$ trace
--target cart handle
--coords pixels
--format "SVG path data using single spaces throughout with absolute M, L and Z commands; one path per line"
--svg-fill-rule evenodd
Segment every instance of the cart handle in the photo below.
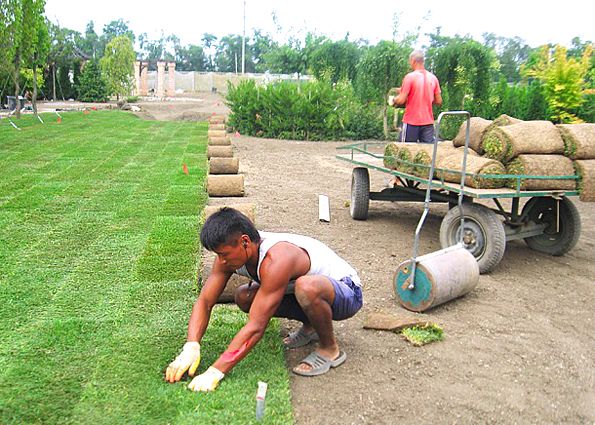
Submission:
M 457 116 L 462 116 L 466 117 L 466 129 L 465 142 L 461 175 L 460 190 L 458 196 L 458 205 L 460 213 L 460 227 L 459 244 L 463 245 L 464 227 L 464 217 L 462 204 L 464 185 L 466 174 L 466 165 L 470 131 L 470 113 L 467 111 L 445 111 L 440 113 L 437 120 L 431 164 L 429 171 L 428 182 L 424 204 L 424 210 L 416 228 L 414 242 L 411 273 L 409 279 L 405 281 L 408 282 L 407 289 L 412 290 L 415 288 L 415 277 L 417 258 L 419 246 L 419 236 L 429 210 L 429 206 L 431 197 L 431 186 L 435 169 L 435 163 L 440 132 L 440 125 L 443 117 L 448 115 Z

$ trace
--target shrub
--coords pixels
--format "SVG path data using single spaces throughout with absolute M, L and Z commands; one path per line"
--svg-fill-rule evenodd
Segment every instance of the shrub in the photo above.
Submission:
M 260 87 L 253 81 L 244 81 L 235 86 L 230 84 L 226 102 L 231 109 L 229 125 L 241 133 L 254 136 L 287 139 L 319 140 L 379 138 L 382 134 L 382 120 L 377 106 L 364 105 L 355 98 L 351 84 L 344 81 L 333 85 L 325 81 L 318 81 L 298 83 L 290 82 L 281 82 Z
M 86 64 L 80 76 L 78 90 L 78 100 L 85 102 L 105 102 L 108 98 L 106 83 L 102 76 L 100 67 L 96 61 L 92 60 Z

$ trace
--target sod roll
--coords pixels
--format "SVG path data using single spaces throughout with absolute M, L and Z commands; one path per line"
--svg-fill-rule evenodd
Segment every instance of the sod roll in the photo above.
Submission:
M 572 159 L 595 159 L 595 124 L 589 123 L 583 123 L 581 124 L 561 124 L 557 125 L 564 143 L 564 155 Z
M 577 187 L 580 195 L 580 200 L 584 202 L 595 202 L 595 159 L 590 159 L 588 160 L 578 160 L 574 161 L 574 165 L 576 173 L 579 178 Z
M 221 124 L 225 123 L 225 116 L 221 115 L 212 115 L 208 120 L 210 124 Z
M 209 167 L 208 174 L 237 174 L 239 170 L 239 158 L 230 157 L 213 157 L 208 161 Z
M 233 157 L 233 151 L 232 146 L 207 146 L 207 158 L 220 157 Z
M 512 117 L 509 116 L 505 114 L 502 114 L 494 120 L 493 119 L 492 125 L 497 126 L 506 126 L 523 122 L 522 120 Z
M 431 152 L 433 148 L 433 144 L 428 144 L 405 142 L 393 142 L 386 145 L 384 156 L 384 163 L 385 167 L 409 174 L 413 174 L 414 165 L 413 163 L 413 159 L 416 153 L 420 151 L 426 151 Z
M 507 163 L 520 154 L 562 154 L 564 151 L 564 144 L 557 128 L 551 121 L 524 121 L 519 123 L 501 127 L 494 127 L 486 133 L 483 139 L 482 146 L 487 157 Z
M 211 130 L 225 130 L 225 124 L 221 123 L 210 123 L 208 129 Z
M 516 175 L 543 176 L 574 176 L 575 172 L 572 161 L 568 158 L 562 155 L 550 155 L 524 154 L 519 156 L 509 163 L 507 167 L 507 174 Z M 575 190 L 576 186 L 576 179 L 541 179 L 521 178 L 520 190 Z M 518 179 L 511 179 L 507 181 L 507 186 L 516 190 Z
M 208 145 L 215 146 L 230 146 L 231 142 L 230 138 L 226 136 L 227 137 L 209 137 L 208 140 Z
M 255 204 L 251 203 L 237 203 L 233 204 L 217 205 L 212 205 L 206 206 L 204 211 L 205 215 L 205 220 L 209 217 L 214 213 L 220 210 L 221 208 L 226 207 L 232 208 L 237 210 L 243 214 L 250 219 L 250 221 L 254 224 L 256 223 L 255 218 L 256 215 L 255 210 Z
M 239 197 L 244 196 L 244 176 L 241 174 L 234 175 L 207 175 L 207 192 L 209 196 L 218 197 Z
M 482 155 L 481 143 L 484 132 L 490 125 L 493 122 L 480 117 L 472 117 L 470 120 L 469 148 Z M 453 143 L 455 147 L 465 146 L 467 122 L 465 120 L 459 129 L 458 133 L 453 140 Z
M 433 146 L 429 144 L 430 149 L 419 150 L 414 154 L 413 159 L 414 166 L 413 167 L 412 174 L 424 178 L 428 178 L 433 152 Z M 436 164 L 443 158 L 454 153 L 460 149 L 465 149 L 463 148 L 455 148 L 451 143 L 441 142 L 438 146 L 436 154 Z M 469 155 L 477 155 L 474 151 L 469 150 Z
M 225 137 L 226 135 L 226 131 L 224 130 L 210 130 L 210 128 L 207 132 L 207 135 L 209 138 L 214 137 Z
M 504 179 L 483 177 L 484 174 L 501 175 L 506 174 L 506 169 L 501 162 L 488 158 L 467 154 L 466 167 L 465 186 L 481 189 L 481 188 L 490 189 L 503 187 L 506 181 Z M 438 169 L 436 172 L 436 178 L 442 179 L 447 182 L 460 183 L 463 158 L 463 152 L 458 149 L 456 151 L 437 160 L 436 166 Z

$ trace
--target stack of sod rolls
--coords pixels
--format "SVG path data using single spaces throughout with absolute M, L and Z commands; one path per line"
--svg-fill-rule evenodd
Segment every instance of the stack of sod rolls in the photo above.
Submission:
M 431 159 L 433 144 L 428 144 L 405 142 L 393 142 L 386 145 L 384 155 L 384 163 L 385 167 L 397 171 L 408 174 L 414 174 L 414 170 L 416 166 L 414 162 L 414 158 L 419 152 L 423 152 Z M 454 149 L 452 142 L 448 141 L 438 143 L 438 151 L 449 149 Z M 427 177 L 427 171 L 425 175 L 421 177 Z
M 564 151 L 565 155 L 574 161 L 574 166 L 578 181 L 577 188 L 579 192 L 581 201 L 588 202 L 595 202 L 595 124 L 587 123 L 581 124 L 561 124 L 557 126 L 564 142 Z
M 239 160 L 233 156 L 233 150 L 231 145 L 231 141 L 226 132 L 225 127 L 225 116 L 214 115 L 209 119 L 207 155 L 209 162 L 207 181 L 207 191 L 209 196 L 218 197 L 239 197 L 244 196 L 244 178 L 242 174 L 239 174 Z

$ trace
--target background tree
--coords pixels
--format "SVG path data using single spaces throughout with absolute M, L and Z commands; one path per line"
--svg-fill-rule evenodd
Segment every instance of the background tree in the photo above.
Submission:
M 133 48 L 131 39 L 125 35 L 121 35 L 112 39 L 106 46 L 104 55 L 100 62 L 102 70 L 107 82 L 108 88 L 109 95 L 116 95 L 117 99 L 130 93 L 132 86 L 133 68 L 136 55 Z
M 316 78 L 328 78 L 333 83 L 343 80 L 354 81 L 356 74 L 356 67 L 361 55 L 359 47 L 355 43 L 348 41 L 347 37 L 343 40 L 335 42 L 327 39 L 314 49 L 309 57 L 309 69 Z
M 38 80 L 38 68 L 44 66 L 49 52 L 50 42 L 48 29 L 46 19 L 44 15 L 45 9 L 45 0 L 33 0 L 31 3 L 31 17 L 30 21 L 33 28 L 32 39 L 30 40 L 31 46 L 27 60 L 28 65 L 32 68 L 33 80 L 32 104 L 35 115 L 37 114 Z
M 523 68 L 524 76 L 537 78 L 543 84 L 544 96 L 548 104 L 550 114 L 549 118 L 555 122 L 571 123 L 581 121 L 576 114 L 585 100 L 584 93 L 586 86 L 586 80 L 591 62 L 592 50 L 592 45 L 588 44 L 585 48 L 580 59 L 568 58 L 566 48 L 558 44 L 553 50 L 548 46 L 543 46 L 540 50 L 536 62 L 530 67 Z
M 108 92 L 107 85 L 101 73 L 101 69 L 96 59 L 93 59 L 85 64 L 79 79 L 79 83 L 77 88 L 78 96 L 78 100 L 85 102 L 105 102 L 108 98 Z

